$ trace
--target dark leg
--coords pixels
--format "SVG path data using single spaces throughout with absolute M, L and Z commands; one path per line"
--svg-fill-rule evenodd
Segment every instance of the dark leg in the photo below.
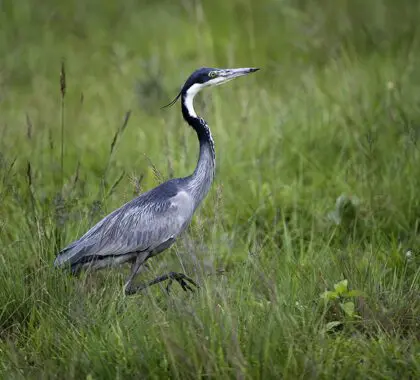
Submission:
M 139 253 L 135 260 L 132 264 L 131 268 L 131 272 L 125 283 L 124 287 L 124 291 L 125 295 L 132 294 L 132 288 L 131 284 L 134 278 L 138 273 L 140 268 L 145 262 L 149 256 L 150 255 L 146 252 L 141 252 L 143 253 Z
M 196 287 L 199 287 L 192 279 L 181 273 L 171 272 L 164 275 L 160 276 L 153 280 L 145 284 L 142 284 L 135 287 L 130 287 L 129 292 L 125 294 L 133 294 L 142 290 L 150 286 L 164 281 L 169 280 L 165 290 L 169 293 L 171 284 L 174 280 L 178 282 L 184 291 L 188 290 L 193 291 L 193 290 L 187 282 L 188 282 Z

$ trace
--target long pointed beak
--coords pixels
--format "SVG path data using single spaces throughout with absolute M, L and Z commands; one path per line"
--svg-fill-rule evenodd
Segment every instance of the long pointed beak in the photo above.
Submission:
M 219 76 L 224 78 L 227 80 L 229 80 L 237 77 L 246 75 L 255 72 L 259 70 L 259 68 L 237 68 L 235 69 L 228 69 L 222 70 L 219 72 Z

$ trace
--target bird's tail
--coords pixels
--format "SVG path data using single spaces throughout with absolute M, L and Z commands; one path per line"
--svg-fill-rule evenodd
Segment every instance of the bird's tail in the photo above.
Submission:
M 77 240 L 59 252 L 57 256 L 54 261 L 54 267 L 59 268 L 67 268 L 73 271 L 73 267 L 77 264 L 79 259 L 83 254 L 87 247 L 80 247 Z

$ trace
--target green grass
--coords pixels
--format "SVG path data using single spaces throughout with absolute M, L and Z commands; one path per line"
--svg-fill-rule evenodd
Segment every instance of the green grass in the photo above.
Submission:
M 305 1 L 246 0 L 228 1 L 72 1 L 60 4 L 50 0 L 37 4 L 27 0 L 6 0 L 0 3 L 0 378 L 11 379 L 50 378 L 83 379 L 148 378 L 328 379 L 389 378 L 420 378 L 420 36 L 418 26 L 420 7 L 416 1 Z M 145 280 L 169 270 L 184 271 L 202 284 L 198 292 L 187 294 L 175 286 L 169 298 L 159 286 L 130 298 L 121 295 L 127 268 L 85 274 L 76 279 L 51 268 L 56 252 L 113 209 L 171 176 L 185 176 L 194 169 L 198 148 L 194 132 L 183 123 L 178 107 L 162 111 L 191 71 L 200 66 L 232 67 L 260 66 L 261 72 L 203 93 L 196 103 L 201 115 L 208 121 L 216 141 L 217 175 L 211 191 L 186 234 L 174 247 L 150 261 L 153 267 L 139 279 Z M 344 193 L 359 201 L 343 205 L 339 225 L 330 218 L 337 198 Z M 349 287 L 337 298 L 323 299 L 322 294 L 346 279 Z M 66 74 L 66 95 L 61 109 L 60 66 L 64 59 Z M 123 127 L 124 117 L 131 110 L 127 125 Z M 65 145 L 61 170 L 61 142 Z

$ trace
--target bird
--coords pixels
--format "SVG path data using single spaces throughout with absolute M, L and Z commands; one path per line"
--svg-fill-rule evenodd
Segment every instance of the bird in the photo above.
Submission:
M 134 286 L 133 281 L 142 268 L 147 266 L 147 260 L 166 250 L 174 244 L 176 240 L 188 227 L 196 210 L 208 193 L 214 180 L 216 163 L 215 146 L 208 123 L 196 113 L 193 102 L 196 95 L 203 89 L 223 84 L 233 79 L 258 71 L 255 67 L 226 69 L 202 67 L 194 71 L 188 78 L 175 98 L 162 108 L 170 107 L 180 99 L 183 119 L 196 133 L 199 145 L 198 161 L 192 175 L 180 178 L 174 178 L 162 183 L 156 187 L 143 193 L 106 216 L 79 238 L 60 251 L 54 261 L 54 268 L 66 268 L 75 275 L 88 268 L 95 270 L 127 263 L 131 264 L 131 271 L 124 284 L 123 291 L 125 295 L 134 294 L 152 285 L 168 280 L 166 289 L 169 293 L 169 287 L 174 280 L 186 291 L 193 291 L 192 286 L 199 287 L 194 280 L 182 273 L 170 272 L 160 276 L 149 282 Z

